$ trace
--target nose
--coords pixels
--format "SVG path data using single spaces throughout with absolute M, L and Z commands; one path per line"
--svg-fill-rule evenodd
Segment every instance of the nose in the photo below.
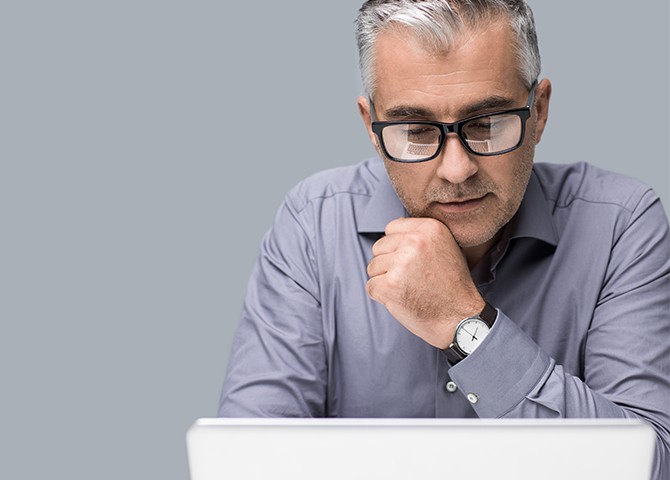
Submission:
M 450 132 L 446 137 L 442 151 L 437 158 L 439 163 L 436 174 L 440 178 L 453 184 L 458 184 L 462 183 L 472 176 L 476 174 L 478 170 L 478 166 L 465 149 L 456 134 Z

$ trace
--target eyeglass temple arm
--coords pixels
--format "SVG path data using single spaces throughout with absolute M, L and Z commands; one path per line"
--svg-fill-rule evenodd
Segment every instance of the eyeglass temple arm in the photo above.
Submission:
M 371 118 L 371 122 L 375 122 L 377 121 L 375 113 L 375 109 L 373 101 L 371 97 L 368 97 L 370 113 Z

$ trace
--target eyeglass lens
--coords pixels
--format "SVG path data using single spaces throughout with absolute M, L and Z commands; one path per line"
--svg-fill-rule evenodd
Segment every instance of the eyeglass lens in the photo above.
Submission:
M 474 119 L 464 124 L 461 131 L 461 137 L 469 149 L 478 154 L 491 155 L 514 148 L 520 142 L 522 131 L 522 120 L 517 114 L 498 114 Z M 440 126 L 427 124 L 409 124 L 386 125 L 382 131 L 383 142 L 388 154 L 394 158 L 406 161 L 418 161 L 429 158 L 436 154 L 441 144 L 442 130 Z

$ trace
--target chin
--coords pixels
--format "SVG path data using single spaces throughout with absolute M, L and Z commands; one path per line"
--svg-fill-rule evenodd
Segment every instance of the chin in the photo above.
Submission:
M 447 218 L 437 219 L 443 222 L 450 231 L 458 245 L 462 248 L 472 248 L 482 246 L 489 243 L 496 238 L 507 222 L 507 218 L 483 218 L 481 216 L 458 221 Z
M 495 208 L 481 208 L 466 214 L 456 216 L 446 215 L 438 215 L 433 217 L 442 222 L 449 229 L 458 245 L 462 248 L 471 248 L 485 246 L 491 247 L 498 239 L 502 231 L 514 215 L 519 206 L 508 204 L 498 205 Z
M 499 231 L 491 232 L 481 232 L 477 233 L 471 232 L 465 232 L 455 231 L 450 229 L 457 244 L 462 248 L 474 248 L 485 244 L 491 241 Z

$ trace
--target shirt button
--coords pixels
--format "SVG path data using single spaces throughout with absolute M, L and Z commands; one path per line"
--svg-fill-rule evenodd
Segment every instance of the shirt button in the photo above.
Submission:
M 457 386 L 453 381 L 449 381 L 446 385 L 446 389 L 449 393 L 453 393 L 457 390 Z
M 468 401 L 473 404 L 475 404 L 478 402 L 479 396 L 474 393 L 468 393 L 467 396 Z

